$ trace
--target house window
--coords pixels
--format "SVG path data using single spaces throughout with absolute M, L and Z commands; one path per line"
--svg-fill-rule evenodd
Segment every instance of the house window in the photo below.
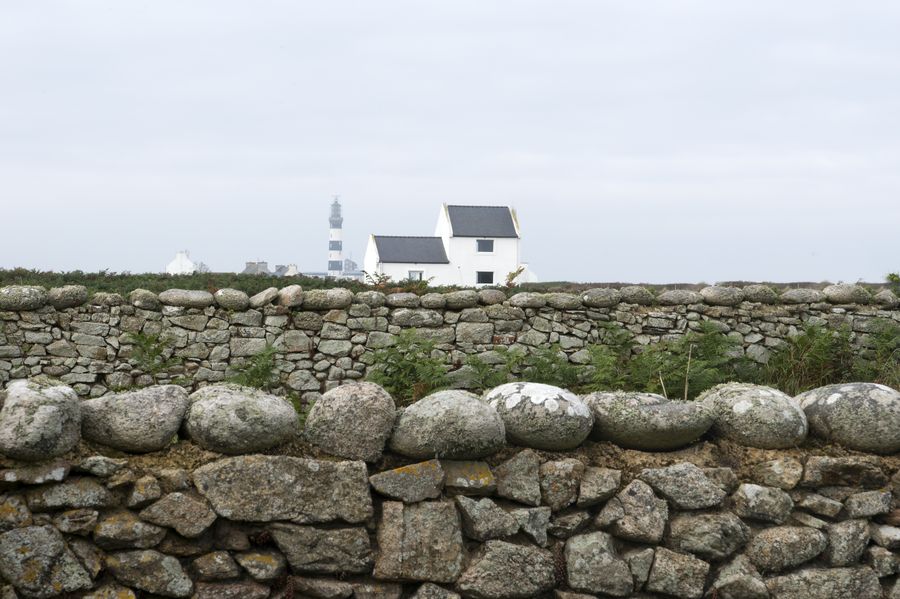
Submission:
M 494 273 L 485 271 L 476 271 L 476 284 L 494 284 Z
M 329 241 L 329 250 L 334 251 L 341 251 L 342 249 L 342 241 Z
M 477 245 L 477 253 L 492 253 L 494 250 L 494 240 L 486 239 L 479 239 L 476 241 Z
M 423 279 L 424 271 L 418 270 L 409 270 L 408 273 L 408 280 L 413 281 L 422 281 Z
M 342 271 L 343 269 L 343 265 L 342 261 L 337 260 L 339 261 L 329 261 L 328 264 L 328 270 L 331 271 Z

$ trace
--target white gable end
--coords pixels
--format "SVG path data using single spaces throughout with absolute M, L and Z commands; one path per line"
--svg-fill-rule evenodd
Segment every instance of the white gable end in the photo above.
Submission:
M 405 280 L 412 274 L 417 278 L 421 272 L 422 279 L 431 279 L 432 284 L 470 286 L 503 284 L 508 274 L 517 270 L 520 265 L 520 237 L 519 224 L 514 210 L 508 207 L 488 206 L 456 206 L 441 204 L 434 232 L 434 238 L 440 238 L 449 264 L 420 264 L 415 262 L 385 261 L 380 257 L 374 235 L 370 238 L 365 264 L 366 272 L 388 275 L 394 280 Z M 458 220 L 462 231 L 454 231 L 454 219 Z M 496 235 L 477 236 L 481 232 L 496 232 Z

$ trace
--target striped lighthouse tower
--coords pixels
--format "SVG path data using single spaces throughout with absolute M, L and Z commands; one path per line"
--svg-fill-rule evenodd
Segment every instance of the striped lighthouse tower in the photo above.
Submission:
M 343 270 L 342 237 L 342 225 L 343 221 L 339 199 L 336 195 L 331 206 L 331 214 L 329 220 L 330 225 L 329 232 L 328 277 L 341 277 Z

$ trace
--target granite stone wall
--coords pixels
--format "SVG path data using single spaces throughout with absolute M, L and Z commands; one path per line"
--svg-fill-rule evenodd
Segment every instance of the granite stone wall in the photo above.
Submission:
M 411 460 L 388 452 L 375 463 L 303 455 L 223 455 L 200 451 L 183 440 L 160 457 L 78 451 L 48 462 L 24 465 L 4 461 L 0 502 L 0 597 L 91 599 L 169 597 L 264 599 L 336 598 L 381 599 L 589 599 L 594 597 L 760 599 L 892 599 L 900 596 L 897 580 L 899 543 L 896 459 L 858 454 L 840 456 L 815 450 L 760 451 L 729 456 L 707 443 L 669 454 L 626 453 L 608 444 L 588 444 L 572 452 L 547 452 L 509 446 L 482 460 Z
M 833 285 L 824 290 L 792 289 L 779 295 L 766 286 L 754 285 L 743 288 L 709 287 L 700 291 L 674 290 L 655 295 L 644 288 L 594 289 L 578 294 L 505 293 L 498 290 L 467 290 L 441 294 L 384 293 L 369 291 L 354 294 L 344 289 L 304 291 L 295 286 L 280 290 L 272 288 L 250 298 L 240 291 L 224 289 L 217 292 L 170 290 L 158 295 L 137 289 L 126 298 L 103 292 L 92 296 L 78 286 L 49 289 L 34 287 L 0 287 L 0 386 L 13 379 L 48 375 L 71 385 L 79 395 L 95 397 L 114 390 L 170 381 L 195 387 L 227 379 L 232 368 L 270 345 L 276 349 L 276 367 L 282 390 L 298 393 L 308 400 L 346 380 L 364 379 L 374 351 L 392 344 L 399 332 L 410 328 L 435 341 L 456 385 L 465 387 L 465 369 L 458 369 L 467 355 L 476 354 L 491 363 L 496 347 L 542 348 L 556 344 L 575 365 L 589 362 L 588 345 L 602 342 L 611 323 L 627 330 L 641 346 L 690 331 L 709 321 L 740 343 L 746 355 L 759 362 L 768 361 L 771 350 L 807 324 L 850 328 L 855 344 L 864 348 L 868 334 L 883 321 L 900 322 L 897 297 L 888 290 L 874 296 L 855 285 Z M 181 365 L 151 376 L 135 364 L 132 332 L 158 336 Z
M 202 599 L 588 599 L 606 597 L 702 599 L 900 599 L 900 391 L 873 382 L 827 385 L 793 398 L 773 388 L 743 383 L 720 384 L 689 403 L 643 393 L 599 391 L 583 396 L 540 383 L 505 383 L 480 396 L 461 390 L 441 390 L 400 409 L 388 391 L 370 382 L 341 381 L 301 416 L 286 398 L 235 384 L 207 384 L 189 394 L 182 385 L 153 385 L 92 398 L 80 397 L 72 387 L 41 377 L 10 381 L 0 393 L 0 598 L 129 599 L 168 597 Z

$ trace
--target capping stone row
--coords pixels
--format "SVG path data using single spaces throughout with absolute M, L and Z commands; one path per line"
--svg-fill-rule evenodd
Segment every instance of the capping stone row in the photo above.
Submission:
M 496 289 L 464 290 L 445 293 L 429 293 L 419 296 L 413 293 L 384 294 L 376 291 L 353 292 L 342 288 L 303 291 L 298 284 L 279 289 L 271 287 L 251 297 L 242 291 L 231 289 L 220 289 L 214 294 L 207 291 L 171 289 L 158 294 L 138 288 L 129 294 L 128 302 L 141 309 L 158 310 L 165 306 L 192 308 L 206 308 L 214 305 L 231 310 L 257 309 L 273 303 L 286 308 L 303 307 L 308 310 L 344 309 L 355 303 L 376 307 L 387 306 L 391 307 L 443 309 L 461 309 L 502 303 L 508 299 L 504 292 Z M 517 293 L 508 298 L 510 306 L 522 308 L 552 308 L 562 310 L 611 307 L 621 303 L 641 305 L 681 305 L 704 304 L 718 306 L 736 306 L 743 302 L 766 304 L 805 304 L 826 303 L 844 305 L 873 303 L 891 309 L 900 305 L 900 300 L 891 290 L 883 290 L 872 296 L 863 286 L 848 284 L 830 285 L 821 291 L 812 289 L 789 289 L 779 295 L 770 286 L 754 284 L 743 287 L 709 286 L 697 292 L 689 290 L 667 290 L 655 295 L 645 287 L 597 288 L 578 293 Z M 125 304 L 125 299 L 119 294 L 100 292 L 89 298 L 84 286 L 70 285 L 49 289 L 37 286 L 8 286 L 0 288 L 0 311 L 33 311 L 49 305 L 58 310 L 77 307 L 86 303 L 111 306 Z

